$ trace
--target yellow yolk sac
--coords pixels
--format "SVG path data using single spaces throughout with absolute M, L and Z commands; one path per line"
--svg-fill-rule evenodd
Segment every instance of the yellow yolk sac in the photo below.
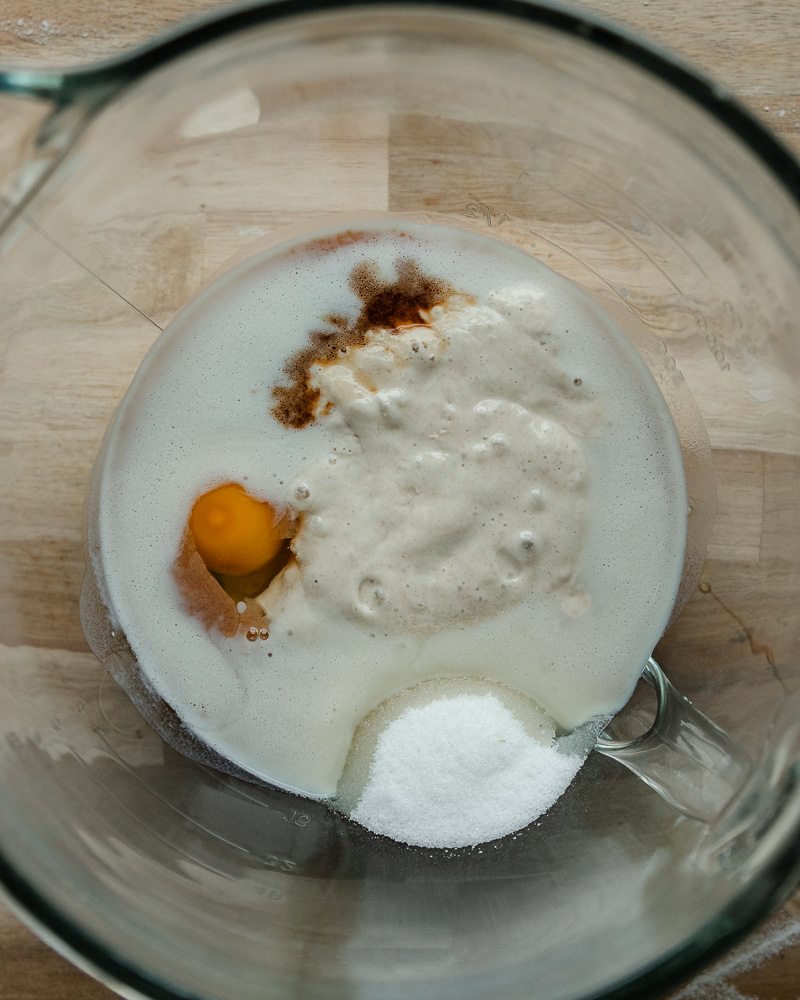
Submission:
M 228 576 L 245 576 L 258 570 L 274 559 L 280 552 L 287 534 L 282 516 L 268 502 L 260 501 L 248 495 L 239 483 L 228 483 L 206 493 L 195 502 L 189 518 L 189 528 L 194 539 L 197 551 L 211 572 Z

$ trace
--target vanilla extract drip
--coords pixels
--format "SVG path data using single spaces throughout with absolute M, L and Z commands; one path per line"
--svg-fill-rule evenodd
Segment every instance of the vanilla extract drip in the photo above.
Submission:
M 363 304 L 354 321 L 340 315 L 328 315 L 326 327 L 309 333 L 309 344 L 293 355 L 283 370 L 290 380 L 289 385 L 277 386 L 271 391 L 276 402 L 272 409 L 273 417 L 285 426 L 299 430 L 315 421 L 320 404 L 320 393 L 310 380 L 311 366 L 335 363 L 347 351 L 365 345 L 368 332 L 377 329 L 395 330 L 404 326 L 426 323 L 426 313 L 455 294 L 455 290 L 448 282 L 424 274 L 412 258 L 399 258 L 394 263 L 396 275 L 394 280 L 387 281 L 381 278 L 375 264 L 363 263 L 356 266 L 349 277 L 348 285 Z

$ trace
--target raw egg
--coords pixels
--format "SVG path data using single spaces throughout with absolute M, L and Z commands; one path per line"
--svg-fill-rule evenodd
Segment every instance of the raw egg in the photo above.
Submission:
M 228 483 L 207 492 L 196 501 L 190 514 L 189 525 L 198 552 L 208 569 L 214 573 L 235 576 L 244 576 L 256 571 L 274 559 L 281 550 L 286 534 L 282 527 L 283 515 L 269 503 L 251 497 L 239 483 Z

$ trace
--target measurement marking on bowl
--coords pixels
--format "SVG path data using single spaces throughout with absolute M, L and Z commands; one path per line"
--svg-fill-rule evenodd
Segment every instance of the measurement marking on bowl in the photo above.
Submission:
M 597 278 L 601 284 L 608 288 L 613 292 L 614 288 L 608 283 L 601 273 L 566 247 L 554 240 L 533 229 L 528 229 L 529 234 L 549 244 L 557 250 L 571 258 Z M 640 312 L 632 304 L 628 303 L 629 307 L 645 322 Z M 535 241 L 530 241 L 528 245 L 532 248 L 536 246 Z
M 311 821 L 311 817 L 296 810 L 287 816 L 284 812 L 283 816 L 284 822 L 291 823 L 299 827 L 306 827 Z
M 485 203 L 478 201 L 471 201 L 466 204 L 462 213 L 465 217 L 474 219 L 481 218 L 485 221 L 487 227 L 499 226 L 506 221 L 510 221 L 510 217 L 506 212 L 496 217 L 493 209 Z
M 655 268 L 682 298 L 686 296 L 664 267 L 662 267 L 645 247 L 639 245 L 623 228 L 601 213 L 595 213 L 595 218 L 599 221 L 604 223 L 652 264 Z M 588 212 L 592 212 L 592 206 L 588 203 L 577 197 L 552 185 L 551 190 Z
M 576 170 L 617 195 L 623 197 L 625 201 L 645 218 L 675 246 L 679 252 L 689 259 L 694 267 L 707 279 L 707 274 L 700 263 L 687 248 L 683 246 L 667 228 L 663 225 L 650 213 L 630 197 L 627 192 L 627 183 L 625 190 L 621 190 L 600 176 L 595 174 L 583 167 L 578 163 L 571 163 L 572 169 Z M 634 178 L 629 178 L 628 183 Z
M 286 872 L 291 872 L 295 871 L 297 867 L 297 863 L 287 858 L 274 855 L 264 855 L 261 859 L 266 866 L 275 869 Z
M 670 370 L 677 370 L 677 364 L 676 360 L 669 350 L 668 345 L 663 341 L 658 341 L 658 352 L 666 357 L 665 365 Z
M 711 353 L 718 365 L 721 371 L 730 371 L 731 367 L 722 348 L 719 343 L 715 334 L 708 326 L 707 322 L 703 316 L 697 315 L 697 326 L 704 331 L 705 341 Z
M 274 889 L 267 890 L 263 885 L 255 885 L 255 892 L 260 896 L 264 896 L 268 899 L 275 902 L 279 902 L 283 901 L 284 895 L 281 891 Z

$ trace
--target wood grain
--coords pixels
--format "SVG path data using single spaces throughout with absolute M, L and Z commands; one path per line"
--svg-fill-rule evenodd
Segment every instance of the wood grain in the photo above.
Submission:
M 591 0 L 584 8 L 625 25 L 691 62 L 727 86 L 796 153 L 800 153 L 800 4 L 779 0 L 694 0 Z M 0 60 L 26 66 L 56 66 L 87 62 L 122 52 L 174 24 L 225 6 L 211 0 L 59 0 L 5 0 L 0 9 Z M 0 907 L 0 1000 L 101 1000 L 114 995 L 46 947 L 9 912 Z M 731 472 L 721 498 L 722 528 L 726 518 L 739 529 L 733 547 L 729 541 L 711 554 L 718 558 L 731 558 L 744 567 L 753 562 L 763 541 L 758 518 L 743 521 L 738 512 L 752 509 L 761 489 L 764 470 L 752 455 L 727 456 Z M 800 947 L 783 950 L 757 967 L 731 975 L 725 988 L 705 995 L 733 1000 L 745 994 L 754 1000 L 796 1000 L 800 994 Z M 14 135 L 13 110 L 0 103 L 0 121 L 6 130 L 0 140 L 0 158 Z M 716 606 L 711 616 L 704 605 L 696 613 L 719 630 L 732 629 L 730 618 Z M 66 555 L 71 572 L 79 572 L 69 561 L 75 559 L 77 539 Z M 768 926 L 780 927 L 789 917 L 784 910 Z M 210 274 L 221 261 L 204 261 L 204 271 Z M 207 221 L 225 231 L 229 224 L 222 218 Z M 768 543 L 780 546 L 783 540 L 776 536 Z M 149 334 L 143 327 L 136 335 L 145 339 Z
M 117 995 L 75 967 L 48 948 L 7 910 L 0 907 L 0 996 L 5 1000 L 109 1000 Z

